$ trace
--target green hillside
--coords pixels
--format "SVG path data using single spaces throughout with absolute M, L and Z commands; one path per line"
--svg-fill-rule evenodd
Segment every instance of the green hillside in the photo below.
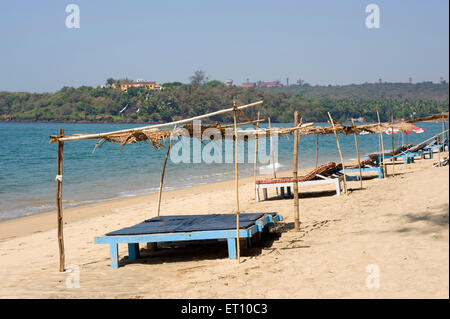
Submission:
M 301 117 L 306 121 L 327 121 L 327 111 L 331 112 L 333 118 L 341 121 L 362 116 L 367 120 L 375 121 L 377 108 L 384 121 L 388 121 L 393 113 L 395 118 L 407 118 L 411 116 L 423 116 L 439 112 L 448 111 L 448 84 L 436 84 L 428 83 L 410 84 L 394 83 L 339 86 L 295 86 L 267 90 L 247 89 L 235 86 L 227 86 L 219 81 L 206 82 L 193 80 L 189 85 L 176 82 L 163 84 L 165 91 L 150 91 L 140 88 L 130 88 L 127 93 L 117 89 L 84 86 L 77 88 L 65 87 L 54 93 L 0 92 L 0 121 L 74 121 L 149 122 L 170 121 L 211 112 L 231 106 L 234 99 L 241 105 L 263 99 L 265 104 L 260 108 L 262 118 L 270 116 L 273 122 L 292 122 L 293 110 L 298 110 Z M 231 115 L 225 115 L 211 120 L 232 121 Z M 247 111 L 255 119 L 257 108 Z

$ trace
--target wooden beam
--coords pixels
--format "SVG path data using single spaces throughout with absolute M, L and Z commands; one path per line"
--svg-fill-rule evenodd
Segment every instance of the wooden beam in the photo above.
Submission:
M 258 136 L 256 133 L 255 138 L 255 143 L 254 162 L 254 188 L 255 201 L 257 201 L 257 192 L 259 192 L 259 191 L 256 186 L 257 174 L 257 159 L 258 141 Z M 258 110 L 257 116 L 257 120 L 259 124 L 260 118 L 260 112 Z
M 342 169 L 344 177 L 343 179 L 345 191 L 345 192 L 348 196 L 348 189 L 346 183 L 346 178 L 345 167 L 343 158 L 339 141 L 338 136 L 336 130 L 336 126 L 335 128 L 334 122 L 329 112 L 328 111 L 328 116 L 329 116 L 336 140 L 339 153 L 341 161 Z
M 234 107 L 202 115 L 190 118 L 172 122 L 142 127 L 132 129 L 128 129 L 110 132 L 105 133 L 93 134 L 79 135 L 67 137 L 59 138 L 55 139 L 49 142 L 55 142 L 59 141 L 63 142 L 70 141 L 90 139 L 96 139 L 111 135 L 119 134 L 124 133 L 130 133 L 145 130 L 150 130 L 158 128 L 171 126 L 191 122 L 195 120 L 199 120 L 205 118 L 214 116 L 234 111 Z M 242 110 L 251 107 L 259 105 L 263 103 L 263 101 L 260 101 L 237 107 L 238 110 Z
M 273 143 L 272 132 L 270 135 L 270 150 L 272 162 L 273 173 L 273 177 L 276 178 L 276 171 L 274 157 Z M 268 117 L 268 122 L 269 130 L 271 130 L 271 119 L 272 118 Z M 278 188 L 276 188 L 276 193 L 278 197 Z
M 437 138 L 438 154 L 438 166 L 441 167 L 441 158 L 440 143 L 440 135 L 437 135 L 436 140 Z
M 58 146 L 57 161 L 56 192 L 57 219 L 57 235 L 58 241 L 60 262 L 59 265 L 59 271 L 64 273 L 65 267 L 65 254 L 64 247 L 63 224 L 63 220 L 62 197 L 62 187 L 63 165 L 63 156 L 64 142 L 59 141 Z M 59 137 L 64 137 L 64 130 L 60 128 L 59 133 Z
M 392 172 L 393 176 L 395 176 L 395 156 L 394 152 L 395 148 L 394 141 L 395 143 L 394 132 L 394 128 L 393 126 L 391 127 L 392 145 L 392 165 L 393 163 Z M 392 120 L 392 126 L 394 124 L 394 120 L 393 113 L 391 118 Z M 406 159 L 406 163 L 408 160 L 408 156 Z
M 409 150 L 410 148 L 408 144 L 408 134 L 406 134 L 405 137 L 407 147 L 406 154 L 405 169 L 409 168 L 408 167 Z M 403 147 L 403 143 L 402 141 L 402 145 Z M 404 134 L 403 132 L 402 134 Z
M 362 174 L 362 170 L 361 166 L 359 150 L 358 145 L 357 136 L 355 132 L 354 135 L 355 145 L 357 156 L 358 164 L 359 168 L 360 184 L 360 188 L 363 189 Z M 352 126 L 356 126 L 354 124 L 354 120 L 352 117 Z
M 161 175 L 159 190 L 158 194 L 158 198 L 157 215 L 159 218 L 160 214 L 160 208 L 162 193 L 163 184 L 165 172 L 165 170 L 169 154 L 171 149 L 172 141 L 172 135 L 170 135 L 169 140 L 167 151 L 165 157 Z M 175 124 L 174 129 L 176 129 L 177 125 L 178 124 Z
M 258 119 L 258 120 L 243 122 L 237 123 L 237 126 L 239 126 L 251 124 L 255 123 L 258 124 L 261 122 L 262 122 L 266 119 Z M 223 128 L 227 128 L 234 127 L 234 124 L 230 124 L 228 125 L 222 125 L 219 127 Z M 258 114 L 260 113 L 258 110 Z
M 318 166 L 318 159 L 319 143 L 319 134 L 316 134 L 316 150 L 315 165 L 316 170 Z
M 240 219 L 239 197 L 239 188 L 238 165 L 238 146 L 237 123 L 237 112 L 238 108 L 236 103 L 235 100 L 233 105 L 234 125 L 234 131 L 235 137 L 234 141 L 235 149 L 234 147 L 235 155 L 235 182 L 236 204 L 236 227 L 237 235 L 236 239 L 237 251 L 237 258 L 239 264 L 240 262 L 240 239 L 239 234 L 240 224 L 239 217 Z
M 443 151 L 445 151 L 445 143 L 444 145 L 445 139 L 445 126 L 444 122 L 445 122 L 444 118 L 444 114 L 442 113 L 443 116 L 441 120 L 442 124 L 442 143 Z M 442 165 L 440 159 L 440 153 L 439 138 L 438 141 L 438 148 L 439 154 L 438 152 L 439 163 L 439 167 L 443 166 Z
M 299 133 L 297 129 L 294 132 L 294 136 L 293 159 L 293 178 L 294 212 L 294 231 L 300 231 L 299 210 L 299 197 L 298 192 L 299 194 L 298 185 L 298 144 L 299 140 L 298 137 Z M 298 124 L 298 113 L 296 110 L 294 113 L 294 125 L 297 126 Z
M 385 161 L 385 153 L 384 148 L 383 135 L 382 137 L 383 132 L 380 132 L 380 140 L 382 149 L 383 169 L 383 178 L 387 176 L 386 166 Z M 377 109 L 378 124 L 380 124 L 380 118 L 378 110 Z

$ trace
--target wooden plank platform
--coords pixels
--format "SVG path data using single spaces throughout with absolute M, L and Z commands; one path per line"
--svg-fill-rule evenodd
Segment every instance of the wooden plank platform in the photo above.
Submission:
M 152 243 L 184 241 L 220 239 L 227 239 L 229 259 L 236 259 L 236 241 L 237 235 L 235 214 L 214 214 L 210 215 L 193 215 L 167 216 L 157 217 L 131 227 L 124 228 L 120 230 L 109 233 L 102 237 L 95 237 L 95 244 L 110 244 L 111 268 L 118 268 L 118 262 L 119 258 L 118 249 L 118 244 L 124 243 L 128 244 L 128 255 L 130 260 L 134 260 L 139 258 L 139 243 Z M 269 213 L 240 213 L 240 223 L 239 238 L 251 239 L 253 235 L 264 230 L 272 226 L 277 222 L 282 220 L 282 216 L 273 212 Z M 199 226 L 194 223 L 202 216 L 204 220 Z M 216 229 L 220 226 L 226 229 Z M 154 232 L 160 227 L 160 232 Z M 214 222 L 218 222 L 217 226 Z M 137 233 L 140 231 L 144 233 Z

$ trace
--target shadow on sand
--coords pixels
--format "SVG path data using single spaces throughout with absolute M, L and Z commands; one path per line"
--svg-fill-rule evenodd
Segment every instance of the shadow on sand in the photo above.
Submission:
M 403 219 L 405 219 L 405 225 L 400 228 L 395 230 L 395 232 L 402 233 L 408 233 L 415 232 L 421 234 L 428 234 L 438 232 L 444 228 L 448 228 L 449 224 L 449 204 L 447 203 L 442 205 L 431 208 L 429 211 L 418 213 L 410 213 L 403 216 Z M 416 227 L 416 223 L 425 221 L 425 224 L 420 227 Z

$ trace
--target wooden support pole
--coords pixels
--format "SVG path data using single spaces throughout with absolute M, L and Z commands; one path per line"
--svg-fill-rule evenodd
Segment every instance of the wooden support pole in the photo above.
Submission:
M 450 143 L 449 139 L 450 137 L 450 133 L 449 135 L 447 131 L 447 134 L 444 135 L 444 138 L 447 137 L 447 144 L 449 147 L 450 148 Z M 447 117 L 447 120 L 449 128 L 450 128 L 450 112 Z M 445 121 L 444 123 L 444 130 L 445 128 Z M 448 150 L 450 151 L 450 149 Z
M 409 157 L 409 150 L 410 148 L 408 144 L 408 133 L 406 133 L 405 136 L 405 142 L 407 146 L 407 148 L 406 155 L 408 159 Z M 405 169 L 408 169 L 408 160 L 406 160 L 405 163 Z
M 363 189 L 362 174 L 362 170 L 361 166 L 359 150 L 358 145 L 357 136 L 355 132 L 354 133 L 355 146 L 356 150 L 358 163 L 359 168 L 360 184 L 360 188 Z M 356 126 L 354 124 L 354 120 L 352 117 L 352 126 Z
M 294 136 L 293 159 L 293 178 L 294 212 L 294 231 L 300 231 L 299 210 L 299 199 L 298 192 L 299 194 L 298 185 L 298 151 L 299 137 L 298 139 L 299 134 L 298 130 L 294 130 Z M 296 110 L 294 113 L 294 125 L 297 126 L 298 124 L 298 113 Z
M 264 121 L 266 119 L 258 119 L 258 120 L 243 122 L 237 123 L 237 126 L 239 126 L 251 124 L 259 124 L 259 123 Z M 227 128 L 234 127 L 234 124 L 229 124 L 227 125 L 222 125 L 219 127 L 223 128 Z M 259 111 L 258 112 L 259 114 Z
M 258 142 L 258 134 L 256 134 L 255 137 L 255 143 L 254 162 L 254 185 L 255 191 L 254 189 L 255 197 L 255 201 L 257 201 L 257 194 L 258 190 L 256 186 L 257 174 L 257 160 Z M 258 122 L 260 117 L 260 113 L 258 110 L 257 117 Z
M 316 134 L 316 150 L 315 165 L 316 170 L 318 166 L 318 159 L 319 143 L 319 134 Z
M 443 140 L 445 137 L 445 133 L 444 135 L 445 127 L 445 122 L 444 115 L 442 112 L 441 124 L 442 122 L 442 126 Z
M 270 136 L 270 149 L 272 161 L 273 175 L 274 178 L 276 178 L 276 173 L 274 157 L 273 145 L 273 141 L 272 134 Z M 271 129 L 271 120 L 269 116 L 268 118 L 269 130 Z M 278 197 L 278 188 L 276 188 L 276 193 Z
M 238 165 L 238 146 L 237 123 L 237 105 L 235 101 L 234 101 L 233 105 L 234 123 L 234 131 L 235 139 L 234 137 L 235 153 L 235 181 L 236 203 L 236 224 L 237 236 L 236 240 L 237 250 L 237 258 L 239 264 L 240 262 L 240 239 L 239 235 L 240 223 L 239 219 L 240 215 L 239 202 L 239 188 Z
M 62 197 L 62 187 L 63 165 L 63 156 L 64 142 L 58 142 L 57 165 L 57 171 L 56 182 L 57 186 L 56 191 L 57 218 L 57 232 L 59 251 L 60 260 L 59 269 L 60 272 L 64 272 L 65 268 L 65 254 L 64 247 L 63 224 L 63 220 Z M 63 138 L 64 134 L 64 130 L 60 128 L 59 133 L 59 137 Z
M 336 140 L 340 157 L 341 161 L 342 169 L 344 177 L 343 179 L 344 183 L 345 192 L 348 196 L 348 189 L 346 183 L 346 178 L 345 167 L 343 158 L 339 141 L 335 126 L 332 118 L 330 113 L 328 111 L 328 116 L 329 116 Z
M 395 164 L 394 143 L 394 130 L 393 123 L 394 125 L 394 120 L 393 113 L 391 118 L 392 122 L 391 132 L 392 140 L 392 173 L 395 178 Z M 406 162 L 408 161 L 408 157 L 406 157 Z
M 384 175 L 383 173 L 383 178 L 387 176 L 386 166 L 385 161 L 385 153 L 384 148 L 383 135 L 382 137 L 383 132 L 380 132 L 380 139 L 382 151 L 382 161 L 383 169 Z M 381 124 L 380 119 L 379 113 L 377 109 L 378 124 Z
M 160 184 L 158 194 L 158 198 L 157 215 L 159 218 L 160 214 L 160 208 L 162 193 L 163 183 L 165 174 L 165 170 L 167 162 L 171 148 L 172 142 L 172 135 L 170 135 L 169 140 L 167 151 L 165 157 L 161 175 Z M 175 124 L 174 129 L 175 130 L 177 126 L 177 124 Z
M 442 116 L 441 120 L 442 124 L 442 151 L 445 151 L 445 133 L 444 116 Z M 439 143 L 439 138 L 438 140 L 438 146 L 439 156 L 438 154 L 439 162 L 439 167 L 441 167 L 440 154 L 440 148 L 441 150 Z M 443 113 L 441 114 L 443 115 Z
M 438 155 L 438 166 L 441 167 L 441 158 L 440 143 L 440 135 L 437 135 L 437 139 Z

